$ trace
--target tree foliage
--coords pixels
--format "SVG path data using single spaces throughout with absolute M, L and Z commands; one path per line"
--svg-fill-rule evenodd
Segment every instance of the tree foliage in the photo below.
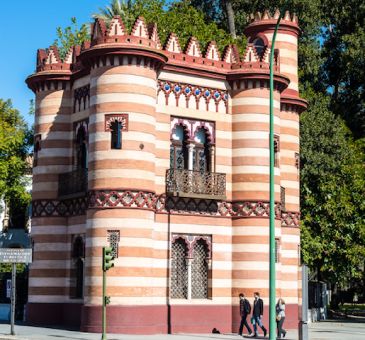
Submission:
M 8 203 L 10 207 L 10 214 L 12 217 L 12 212 L 22 210 L 25 214 L 25 208 L 30 202 L 30 194 L 26 191 L 25 187 L 27 183 L 24 174 L 27 168 L 26 157 L 28 153 L 28 149 L 32 142 L 31 132 L 22 118 L 18 110 L 13 108 L 10 100 L 5 101 L 0 98 L 0 198 L 5 199 Z
M 302 250 L 304 261 L 314 270 L 318 273 L 318 278 L 328 280 L 330 283 L 344 285 L 352 279 L 361 277 L 362 273 L 360 269 L 363 265 L 365 256 L 365 176 L 363 163 L 364 159 L 362 152 L 353 141 L 350 133 L 343 120 L 328 109 L 330 97 L 317 93 L 312 93 L 307 96 L 311 98 L 311 104 L 308 110 L 301 115 L 301 157 L 302 167 L 301 172 Z
M 364 88 L 365 70 L 365 3 L 361 0 L 349 0 L 337 2 L 335 6 L 328 0 L 321 1 L 321 11 L 323 14 L 323 28 L 322 32 L 323 46 L 323 54 L 325 58 L 325 62 L 323 66 L 324 81 L 325 85 L 331 89 L 331 109 L 338 115 L 343 117 L 357 139 L 365 139 L 365 92 Z
M 362 275 L 361 269 L 365 258 L 365 205 L 364 142 L 365 131 L 364 98 L 364 47 L 365 39 L 364 32 L 365 4 L 359 0 L 348 0 L 339 2 L 312 0 L 294 0 L 289 2 L 281 0 L 260 0 L 246 1 L 232 0 L 235 16 L 237 34 L 242 34 L 249 21 L 249 15 L 258 11 L 283 9 L 284 4 L 289 11 L 298 15 L 302 33 L 300 37 L 298 54 L 301 95 L 309 101 L 308 111 L 301 115 L 301 211 L 302 251 L 305 262 L 325 280 L 333 284 L 342 284 Z M 224 0 L 208 0 L 203 2 L 192 0 L 193 5 L 204 11 L 207 20 L 217 22 L 218 26 L 228 30 L 227 16 L 225 12 Z
M 58 47 L 59 52 L 61 60 L 64 60 L 71 47 L 77 45 L 82 45 L 83 42 L 89 39 L 89 32 L 88 25 L 83 24 L 79 27 L 76 17 L 71 17 L 71 24 L 65 28 L 57 27 L 56 32 L 57 30 L 57 36 L 58 38 L 54 41 L 54 45 Z
M 125 2 L 118 0 L 112 0 L 109 6 L 100 9 L 98 13 L 94 14 L 94 18 L 101 18 L 108 22 L 115 15 L 120 15 L 128 31 L 130 32 L 135 21 L 138 16 L 143 16 L 147 23 L 157 23 L 158 31 L 162 44 L 165 43 L 170 33 L 173 32 L 177 35 L 182 48 L 184 48 L 189 38 L 193 36 L 197 38 L 203 50 L 205 49 L 210 41 L 215 40 L 221 52 L 227 44 L 228 45 L 236 41 L 224 30 L 219 28 L 216 23 L 212 22 L 206 23 L 204 13 L 190 5 L 190 1 L 185 0 L 173 2 L 168 5 L 165 0 L 132 0 Z M 244 44 L 240 42 L 240 45 Z

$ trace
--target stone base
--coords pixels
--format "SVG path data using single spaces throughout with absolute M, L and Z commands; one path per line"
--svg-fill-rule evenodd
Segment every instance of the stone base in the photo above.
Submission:
M 107 332 L 123 334 L 144 334 L 209 333 L 215 328 L 222 333 L 238 333 L 240 319 L 238 306 L 222 305 L 177 305 L 169 306 L 165 305 L 149 306 L 118 306 L 112 305 L 107 307 Z M 74 304 L 67 303 L 63 304 L 48 303 L 28 303 L 27 308 L 27 323 L 35 325 L 59 325 L 64 327 L 75 328 L 85 332 L 101 333 L 101 306 Z M 298 305 L 286 305 L 286 317 L 284 325 L 284 329 L 298 329 Z M 269 329 L 268 309 L 266 305 L 263 321 L 264 326 Z

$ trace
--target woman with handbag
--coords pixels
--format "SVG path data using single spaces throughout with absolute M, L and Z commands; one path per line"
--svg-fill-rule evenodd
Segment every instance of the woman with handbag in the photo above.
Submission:
M 286 332 L 283 328 L 283 326 L 285 319 L 285 301 L 281 298 L 279 298 L 277 303 L 276 306 L 276 311 L 277 331 L 278 337 L 280 340 L 281 336 L 282 334 L 284 339 L 285 338 Z

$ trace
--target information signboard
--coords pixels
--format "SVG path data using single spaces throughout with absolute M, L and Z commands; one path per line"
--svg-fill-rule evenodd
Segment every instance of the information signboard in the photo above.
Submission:
M 32 249 L 12 248 L 0 248 L 0 263 L 31 263 L 32 261 Z

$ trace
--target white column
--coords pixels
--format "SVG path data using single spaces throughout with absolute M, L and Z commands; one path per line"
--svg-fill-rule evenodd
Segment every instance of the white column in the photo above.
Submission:
M 188 170 L 192 171 L 193 169 L 193 165 L 194 149 L 195 145 L 191 143 L 189 144 L 188 145 Z
M 191 299 L 192 283 L 192 263 L 193 259 L 189 258 L 187 260 L 186 258 L 187 264 L 187 283 L 187 299 L 189 300 Z

